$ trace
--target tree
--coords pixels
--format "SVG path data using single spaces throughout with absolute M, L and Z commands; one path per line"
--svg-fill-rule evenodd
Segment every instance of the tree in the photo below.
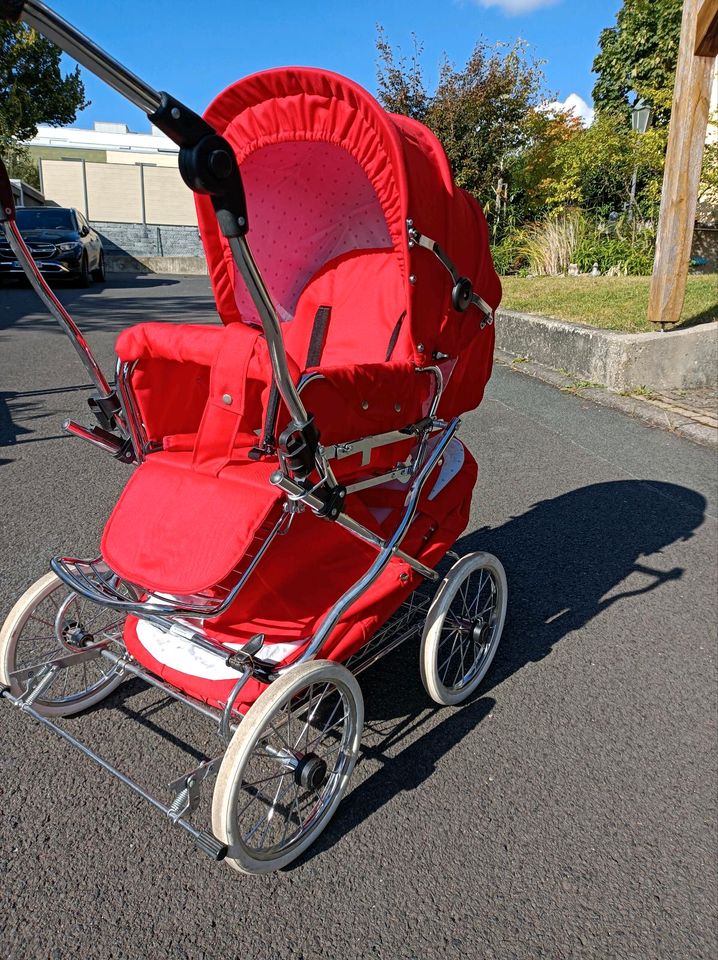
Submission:
M 594 60 L 593 71 L 599 76 L 592 92 L 597 111 L 619 114 L 628 122 L 635 97 L 645 99 L 653 108 L 653 126 L 666 127 L 670 119 L 671 103 L 681 26 L 682 0 L 624 0 L 614 26 L 603 30 L 599 39 L 600 52 Z
M 512 156 L 507 164 L 506 175 L 510 187 L 509 204 L 509 219 L 513 225 L 519 225 L 529 221 L 543 218 L 550 210 L 549 197 L 562 177 L 568 143 L 582 134 L 583 128 L 580 119 L 572 114 L 562 110 L 535 109 L 528 112 L 525 123 L 526 142 L 523 148 Z
M 628 129 L 619 114 L 599 113 L 591 127 L 580 130 L 574 137 L 565 140 L 557 147 L 551 179 L 545 184 L 547 205 L 549 209 L 562 211 L 570 207 L 578 207 L 601 216 L 624 212 L 630 204 L 632 179 L 635 171 L 637 180 L 636 201 L 641 218 L 650 218 L 656 215 L 659 202 L 666 142 L 666 129 L 650 129 L 642 136 Z
M 74 122 L 77 112 L 88 105 L 78 67 L 63 76 L 60 67 L 61 50 L 26 25 L 0 22 L 0 151 L 9 159 L 11 172 L 28 175 L 29 154 L 22 142 L 36 136 L 38 124 L 64 125 Z
M 40 188 L 40 181 L 37 163 L 26 146 L 11 138 L 5 138 L 0 135 L 0 153 L 10 178 L 21 180 L 38 189 Z
M 377 70 L 378 98 L 385 108 L 391 112 L 404 115 L 420 121 L 424 120 L 429 102 L 429 98 L 424 84 L 421 63 L 423 45 L 418 40 L 415 34 L 411 34 L 412 52 L 410 59 L 398 48 L 394 54 L 382 26 L 378 24 L 376 46 L 378 53 Z
M 447 60 L 442 64 L 437 89 L 430 95 L 424 83 L 420 64 L 421 46 L 414 37 L 414 51 L 410 61 L 389 46 L 383 31 L 379 27 L 377 72 L 379 99 L 387 109 L 420 119 L 433 130 L 444 146 L 458 185 L 470 191 L 486 206 L 494 199 L 498 181 L 511 156 L 528 141 L 527 116 L 546 99 L 541 64 L 532 57 L 525 42 L 518 40 L 511 46 L 501 45 L 492 46 L 480 40 L 465 66 L 459 69 Z
M 21 141 L 31 139 L 37 133 L 37 124 L 65 125 L 74 122 L 77 112 L 88 105 L 78 66 L 63 77 L 60 68 L 61 51 L 53 44 L 25 25 L 2 22 L 0 26 L 0 121 L 3 134 Z

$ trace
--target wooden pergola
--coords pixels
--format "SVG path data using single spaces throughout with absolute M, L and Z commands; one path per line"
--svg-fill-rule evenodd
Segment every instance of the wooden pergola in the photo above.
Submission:
M 659 219 L 654 267 L 650 294 L 648 319 L 661 325 L 678 323 L 683 306 L 690 258 L 702 161 L 707 129 L 711 87 L 718 48 L 718 0 L 684 0 L 680 42 Z

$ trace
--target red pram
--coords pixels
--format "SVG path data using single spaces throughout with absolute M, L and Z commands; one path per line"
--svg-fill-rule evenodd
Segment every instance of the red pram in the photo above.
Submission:
M 215 99 L 202 121 L 163 93 L 149 117 L 181 143 L 180 171 L 197 193 L 198 218 L 222 325 L 145 323 L 128 329 L 117 338 L 117 394 L 101 381 L 95 403 L 103 427 L 82 434 L 137 465 L 107 523 L 97 559 L 55 558 L 50 573 L 17 602 L 0 635 L 0 679 L 10 700 L 61 732 L 53 720 L 103 699 L 126 675 L 138 675 L 218 720 L 225 749 L 176 782 L 173 804 L 152 801 L 194 834 L 203 849 L 249 873 L 276 869 L 297 857 L 325 826 L 345 789 L 358 752 L 363 710 L 354 673 L 422 629 L 421 671 L 427 690 L 440 703 L 457 703 L 476 689 L 492 660 L 503 626 L 507 593 L 501 564 L 485 553 L 457 559 L 435 596 L 418 586 L 439 580 L 435 568 L 467 525 L 477 463 L 456 436 L 460 414 L 478 406 L 490 374 L 500 285 L 491 261 L 486 224 L 476 200 L 455 186 L 444 152 L 435 137 L 418 122 L 388 114 L 359 86 L 335 74 L 300 68 L 269 71 L 238 82 Z M 58 654 L 30 667 L 19 659 L 18 642 L 40 605 L 50 603 Z M 189 825 L 201 781 L 216 774 L 211 835 Z M 39 4 L 25 3 L 23 14 L 30 23 L 43 10 L 45 32 L 60 43 L 69 27 Z M 91 682 L 63 688 L 59 678 L 91 663 L 99 673 Z M 105 614 L 99 625 L 79 608 L 88 600 Z M 21 256 L 21 240 L 9 216 L 5 232 Z M 31 278 L 47 302 L 50 295 L 29 263 Z

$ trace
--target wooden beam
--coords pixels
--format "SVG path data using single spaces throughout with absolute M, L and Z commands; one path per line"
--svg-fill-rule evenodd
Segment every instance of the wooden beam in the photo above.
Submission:
M 698 12 L 697 21 L 695 55 L 705 57 L 713 57 L 718 56 L 718 0 L 704 0 Z
M 695 57 L 698 13 L 706 0 L 684 0 L 681 34 L 660 210 L 653 274 L 649 302 L 648 319 L 661 325 L 679 322 L 684 300 L 696 211 L 698 190 L 708 121 L 710 91 L 715 63 L 713 58 Z

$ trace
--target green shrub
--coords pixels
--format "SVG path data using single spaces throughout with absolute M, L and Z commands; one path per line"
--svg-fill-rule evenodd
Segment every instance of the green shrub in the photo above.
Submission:
M 495 268 L 499 275 L 513 275 L 525 273 L 528 269 L 529 264 L 523 250 L 523 235 L 520 230 L 506 235 L 499 243 L 493 245 L 491 250 Z
M 534 275 L 552 276 L 565 274 L 572 263 L 576 264 L 581 273 L 590 273 L 595 263 L 602 274 L 613 271 L 623 275 L 649 275 L 652 270 L 655 245 L 655 234 L 653 226 L 623 217 L 614 221 L 589 218 L 581 209 L 573 209 L 565 213 L 528 226 L 522 231 L 517 231 L 493 248 L 498 272 L 504 274 L 518 273 L 527 270 Z
M 603 275 L 612 269 L 623 275 L 649 275 L 652 271 L 655 243 L 655 234 L 652 226 L 647 226 L 622 218 L 614 222 L 605 222 L 592 225 L 583 234 L 576 248 L 574 261 L 582 272 L 590 272 L 596 262 Z

